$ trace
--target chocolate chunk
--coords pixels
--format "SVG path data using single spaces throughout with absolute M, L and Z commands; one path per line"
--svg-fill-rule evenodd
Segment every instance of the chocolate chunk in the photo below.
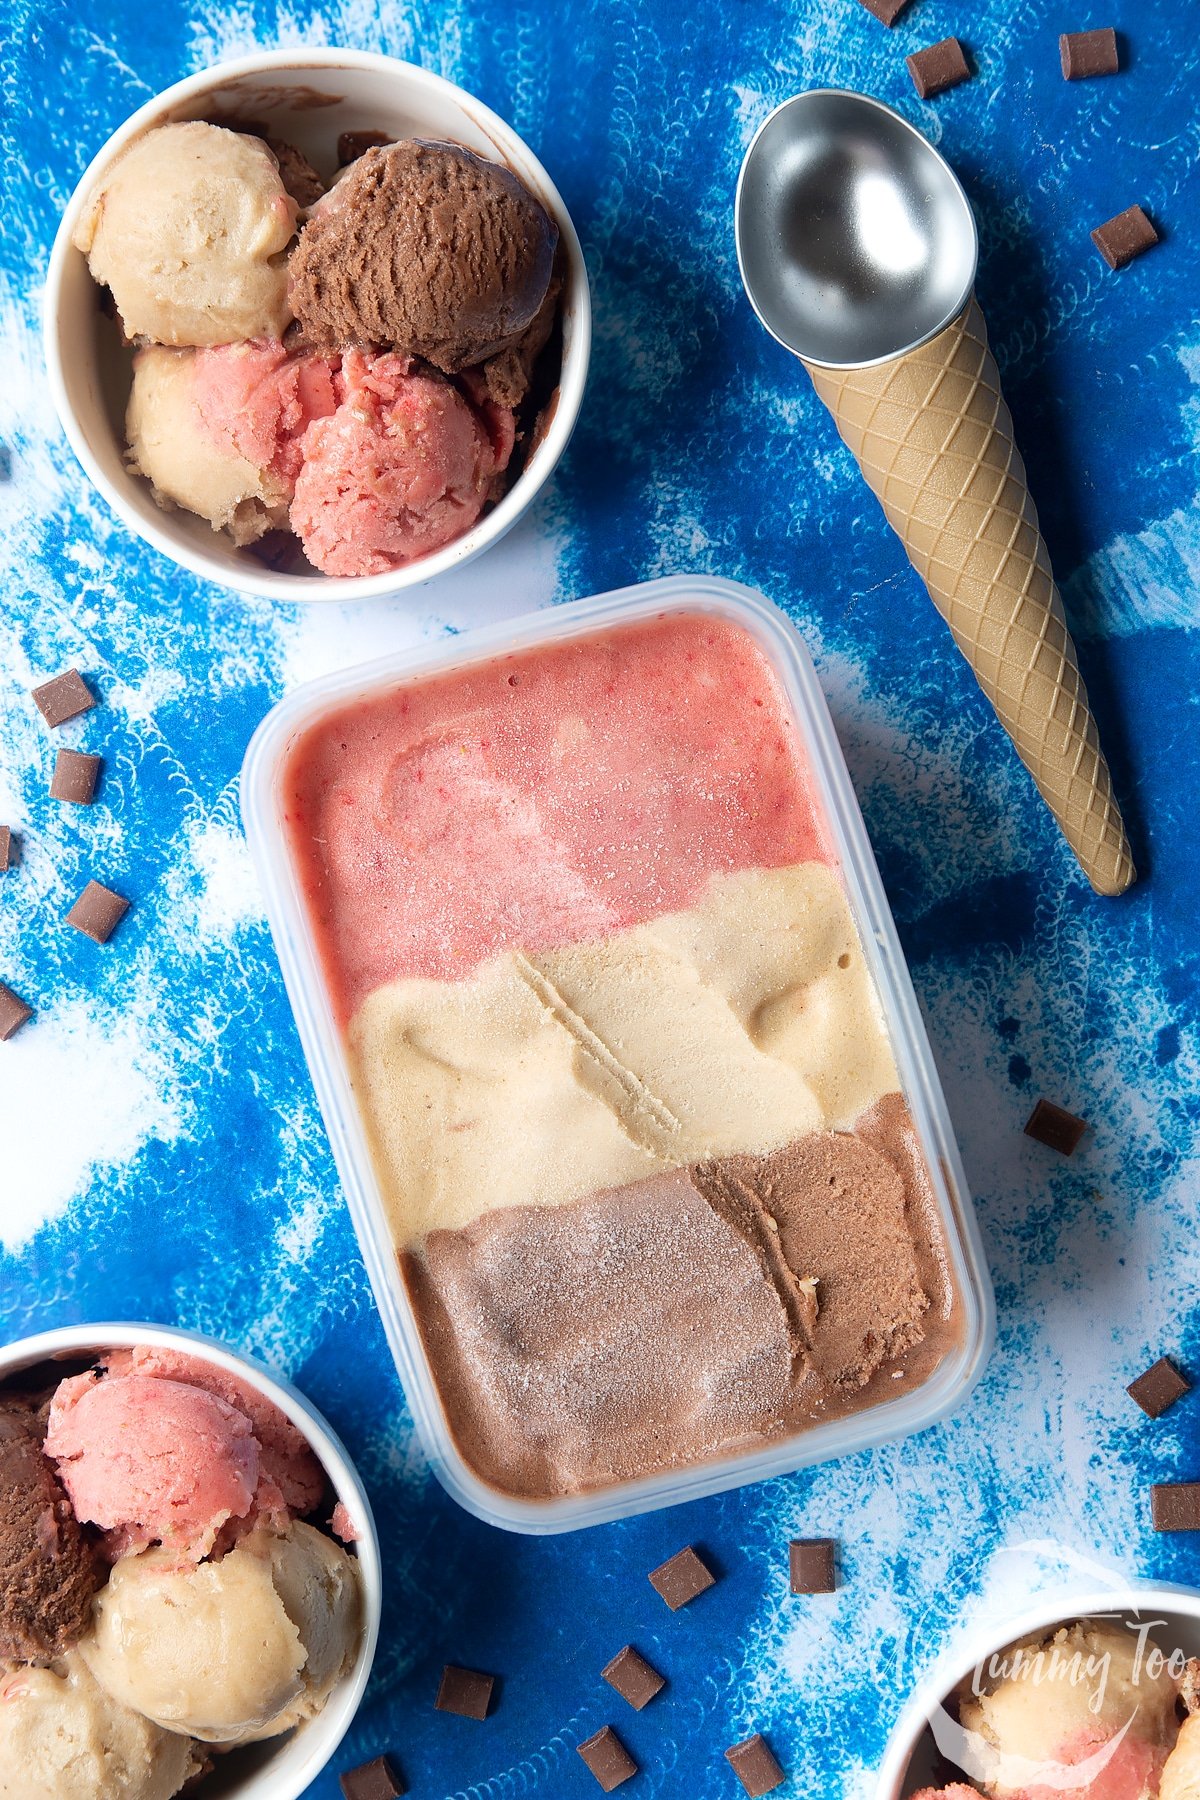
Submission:
M 16 866 L 18 839 L 9 826 L 0 826 L 0 873 L 6 872 Z
M 445 1665 L 435 1705 L 438 1710 L 481 1721 L 487 1717 L 494 1684 L 494 1676 L 451 1665 Z
M 23 1000 L 2 982 L 0 982 L 0 1042 L 6 1041 L 13 1036 L 16 1031 L 33 1016 L 33 1011 Z
M 1189 1483 L 1157 1484 L 1151 1487 L 1153 1529 L 1160 1532 L 1176 1532 L 1200 1530 L 1200 1482 Z
M 1160 241 L 1157 231 L 1140 206 L 1135 204 L 1091 232 L 1092 241 L 1111 269 L 1116 270 L 1122 268 Z
M 408 1791 L 388 1757 L 381 1756 L 340 1775 L 340 1784 L 345 1800 L 397 1800 Z
M 605 1726 L 592 1737 L 577 1747 L 578 1753 L 605 1793 L 612 1791 L 638 1772 L 637 1765 L 610 1726 Z
M 384 146 L 396 140 L 382 132 L 373 130 L 344 132 L 339 135 L 337 142 L 337 154 L 339 166 L 344 167 L 357 160 L 369 149 Z
M 1127 1392 L 1150 1418 L 1158 1418 L 1191 1389 L 1191 1384 L 1179 1371 L 1169 1358 L 1162 1357 L 1128 1387 Z
M 908 0 L 859 0 L 865 9 L 886 26 L 891 27 L 900 13 L 908 3 Z
M 90 881 L 65 917 L 67 923 L 100 944 L 106 943 L 129 908 L 129 902 L 97 882 Z
M 907 56 L 906 62 L 919 97 L 924 99 L 933 97 L 970 78 L 971 74 L 961 43 L 953 36 Z
M 715 1583 L 715 1578 L 693 1548 L 688 1546 L 648 1575 L 650 1582 L 673 1612 L 679 1610 Z
M 52 798 L 83 805 L 92 804 L 102 764 L 102 757 L 61 748 L 57 754 L 50 792 Z
M 725 1755 L 738 1777 L 746 1793 L 751 1799 L 768 1794 L 780 1786 L 785 1778 L 784 1772 L 761 1734 L 756 1734 L 749 1739 L 727 1750 Z
M 836 1590 L 836 1544 L 834 1540 L 822 1539 L 818 1540 L 793 1540 L 790 1545 L 790 1578 L 791 1592 L 796 1595 L 829 1594 Z
M 1081 32 L 1061 34 L 1059 39 L 1062 74 L 1065 80 L 1079 80 L 1118 72 L 1119 62 L 1115 30 L 1110 27 Z
M 625 1646 L 602 1671 L 602 1678 L 620 1694 L 638 1712 L 663 1689 L 666 1680 L 631 1646 Z
M 90 710 L 97 702 L 77 669 L 72 669 L 33 689 L 33 698 L 47 724 L 54 728 Z
M 1040 1097 L 1023 1129 L 1025 1134 L 1065 1156 L 1073 1154 L 1087 1129 L 1087 1121 Z

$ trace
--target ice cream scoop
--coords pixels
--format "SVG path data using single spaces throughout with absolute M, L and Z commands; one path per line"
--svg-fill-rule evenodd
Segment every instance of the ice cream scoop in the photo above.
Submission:
M 309 340 L 318 348 L 375 347 L 421 357 L 448 374 L 478 365 L 516 345 L 538 315 L 551 283 L 558 230 L 547 211 L 512 171 L 457 144 L 411 140 L 370 149 L 355 161 L 311 214 L 290 264 L 290 302 Z
M 1180 1684 L 1180 1697 L 1186 1712 L 1178 1737 L 1163 1768 L 1159 1790 L 1159 1800 L 1200 1800 L 1200 1659 L 1191 1658 L 1186 1665 Z
M 47 1662 L 69 1651 L 90 1627 L 92 1597 L 101 1572 L 51 1463 L 42 1453 L 44 1422 L 34 1401 L 15 1395 L 0 1400 L 0 1662 Z
M 992 1660 L 1002 1671 L 960 1698 L 959 1719 L 965 1737 L 967 1771 L 994 1800 L 1050 1800 L 1067 1790 L 1079 1800 L 1155 1800 L 1165 1762 L 1178 1734 L 1177 1684 L 1154 1640 L 1123 1625 L 1084 1619 L 1011 1647 Z
M 49 1668 L 25 1667 L 0 1671 L 0 1800 L 171 1800 L 204 1766 L 195 1744 L 186 1736 L 168 1732 L 122 1704 L 99 1685 L 78 1651 L 73 1651 Z
M 92 192 L 74 234 L 75 245 L 87 255 L 93 279 L 111 289 L 126 335 L 168 345 L 218 344 L 262 337 L 280 338 L 290 321 L 284 252 L 295 231 L 298 208 L 285 186 L 276 157 L 261 140 L 200 121 L 160 126 L 137 140 L 109 167 Z
M 190 1565 L 164 1549 L 119 1560 L 95 1604 L 95 1634 L 82 1648 L 97 1681 L 117 1700 L 168 1730 L 223 1744 L 245 1743 L 279 1734 L 318 1712 L 357 1652 L 363 1616 L 357 1566 L 340 1545 L 312 1527 L 297 1522 L 285 1535 L 261 1527 L 219 1560 Z
M 221 1398 L 180 1382 L 134 1374 L 99 1380 L 91 1373 L 63 1381 L 51 1406 L 45 1452 L 54 1459 L 78 1517 L 107 1531 L 115 1555 L 156 1542 L 169 1545 L 172 1556 L 199 1559 L 211 1550 L 222 1527 L 251 1513 L 259 1483 L 259 1447 L 248 1418 Z
M 292 483 L 270 466 L 239 452 L 231 433 L 216 433 L 206 428 L 198 406 L 196 350 L 147 345 L 135 354 L 132 386 L 126 414 L 127 468 L 149 479 L 157 502 L 165 510 L 180 508 L 206 519 L 216 530 L 227 529 L 238 545 L 252 544 L 272 529 L 286 528 Z
M 407 358 L 391 353 L 373 357 L 353 349 L 343 356 L 339 389 L 344 397 L 334 413 L 314 421 L 305 433 L 290 519 L 310 561 L 328 575 L 369 575 L 396 568 L 439 549 L 464 533 L 480 516 L 495 477 L 506 467 L 513 443 L 511 415 L 495 409 L 477 412 L 448 380 L 415 370 Z
M 817 390 L 1089 879 L 1101 894 L 1119 894 L 1136 879 L 1131 853 L 1026 479 L 974 288 L 978 241 L 968 200 L 948 164 L 913 127 L 881 102 L 850 92 L 815 90 L 786 101 L 761 126 L 743 162 L 736 198 L 736 238 L 743 283 L 762 324 L 804 363 Z

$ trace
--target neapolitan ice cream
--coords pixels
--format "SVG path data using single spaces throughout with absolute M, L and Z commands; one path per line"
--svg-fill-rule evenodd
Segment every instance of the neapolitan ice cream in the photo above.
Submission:
M 960 1314 L 937 1205 L 809 770 L 776 675 L 748 632 L 732 623 L 685 611 L 408 683 L 327 713 L 294 742 L 279 776 L 286 830 L 347 1058 L 393 1240 L 449 1428 L 469 1468 L 502 1493 L 540 1500 L 729 1456 L 918 1386 L 960 1339 Z
M 1050 1800 L 1066 1791 L 1082 1800 L 1156 1800 L 1165 1763 L 1179 1733 L 1179 1684 L 1154 1639 L 1116 1621 L 1082 1620 L 1009 1648 L 996 1659 L 999 1674 L 985 1667 L 982 1680 L 960 1698 L 958 1712 L 971 1760 L 967 1772 L 992 1800 Z
M 319 1713 L 359 1652 L 364 1620 L 357 1560 L 321 1525 L 328 1519 L 352 1540 L 354 1525 L 303 1434 L 269 1398 L 243 1377 L 180 1348 L 140 1345 L 112 1350 L 81 1372 L 64 1376 L 53 1362 L 28 1373 L 29 1390 L 0 1398 L 0 1800 L 170 1800 L 185 1787 L 190 1795 L 213 1766 L 211 1743 L 224 1770 L 239 1745 L 289 1732 Z
M 97 281 L 108 288 L 134 359 L 125 423 L 127 468 L 148 481 L 158 505 L 194 514 L 277 567 L 300 560 L 328 575 L 357 577 L 393 572 L 443 549 L 472 528 L 516 476 L 553 401 L 553 337 L 563 279 L 556 265 L 557 225 L 513 172 L 456 144 L 409 140 L 370 148 L 328 190 L 306 155 L 258 128 L 192 122 L 158 127 L 119 154 L 89 196 L 74 237 Z

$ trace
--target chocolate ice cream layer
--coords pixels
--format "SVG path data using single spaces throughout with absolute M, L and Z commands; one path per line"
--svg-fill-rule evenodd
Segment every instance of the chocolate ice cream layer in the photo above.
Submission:
M 85 1539 L 51 1463 L 43 1455 L 44 1422 L 35 1403 L 21 1397 L 0 1397 L 0 1662 L 41 1663 L 60 1657 L 80 1640 L 90 1626 L 92 1597 L 99 1583 L 99 1571 L 90 1545 Z
M 482 364 L 514 347 L 536 319 L 550 288 L 558 232 L 548 213 L 510 170 L 453 144 L 410 140 L 365 151 L 313 211 L 290 263 L 290 302 L 310 344 L 333 351 L 351 345 L 384 347 L 423 358 L 448 374 Z
M 401 1262 L 453 1435 L 466 1462 L 488 1484 L 516 1497 L 548 1499 L 730 1455 L 895 1396 L 923 1380 L 959 1339 L 960 1327 L 933 1196 L 901 1096 L 890 1095 L 861 1119 L 854 1134 L 817 1133 L 764 1157 L 739 1156 L 647 1178 L 564 1206 L 501 1208 L 457 1231 L 435 1231 Z

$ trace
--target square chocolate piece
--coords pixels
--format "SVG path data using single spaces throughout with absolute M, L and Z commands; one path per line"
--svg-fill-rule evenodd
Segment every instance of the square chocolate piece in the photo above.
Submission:
M 1161 1532 L 1200 1531 L 1200 1482 L 1189 1483 L 1157 1484 L 1151 1487 L 1152 1521 L 1155 1530 Z
M 578 1747 L 578 1753 L 604 1792 L 608 1794 L 638 1772 L 638 1766 L 610 1726 L 605 1726 Z
M 746 1794 L 754 1800 L 773 1791 L 784 1782 L 785 1774 L 768 1745 L 759 1733 L 749 1739 L 727 1750 L 725 1756 L 737 1775 Z
M 1117 73 L 1120 68 L 1115 30 L 1110 27 L 1081 32 L 1061 34 L 1059 39 L 1062 74 L 1065 80 L 1076 80 Z
M 906 62 L 919 97 L 925 99 L 933 97 L 971 78 L 971 71 L 961 44 L 957 38 L 951 37 L 907 56 Z
M 33 689 L 33 698 L 47 724 L 54 728 L 90 710 L 97 702 L 77 669 L 72 669 Z
M 715 1578 L 694 1549 L 690 1545 L 649 1574 L 648 1579 L 673 1612 L 677 1611 L 715 1584 Z
M 910 0 L 860 0 L 861 4 L 877 19 L 886 26 L 891 27 L 900 13 Z
M 388 1757 L 382 1756 L 340 1775 L 340 1784 L 345 1800 L 397 1800 L 408 1791 Z
M 1110 268 L 1116 270 L 1122 268 L 1159 242 L 1158 232 L 1140 206 L 1134 205 L 1091 232 L 1092 241 Z
M 793 1540 L 790 1545 L 790 1586 L 793 1595 L 807 1595 L 831 1593 L 836 1590 L 836 1544 L 835 1540 Z
M 1065 1156 L 1071 1156 L 1087 1130 L 1087 1121 L 1040 1097 L 1023 1129 L 1025 1134 Z
M 435 1704 L 437 1710 L 480 1721 L 486 1720 L 494 1686 L 494 1676 L 452 1665 L 445 1665 Z
M 1127 1387 L 1127 1392 L 1150 1418 L 1159 1418 L 1179 1399 L 1191 1390 L 1191 1384 L 1180 1372 L 1169 1358 L 1163 1357 Z
M 129 902 L 97 882 L 90 881 L 65 917 L 67 923 L 100 944 L 106 944 L 129 908 Z
M 0 1042 L 7 1041 L 33 1016 L 33 1010 L 14 992 L 0 981 Z
M 6 872 L 15 866 L 17 858 L 17 840 L 16 835 L 9 826 L 0 826 L 0 873 Z
M 101 756 L 60 749 L 57 754 L 50 792 L 52 798 L 76 804 L 87 805 L 93 801 L 102 763 Z
M 626 1645 L 602 1671 L 602 1678 L 612 1687 L 638 1712 L 665 1687 L 665 1679 L 631 1646 Z

